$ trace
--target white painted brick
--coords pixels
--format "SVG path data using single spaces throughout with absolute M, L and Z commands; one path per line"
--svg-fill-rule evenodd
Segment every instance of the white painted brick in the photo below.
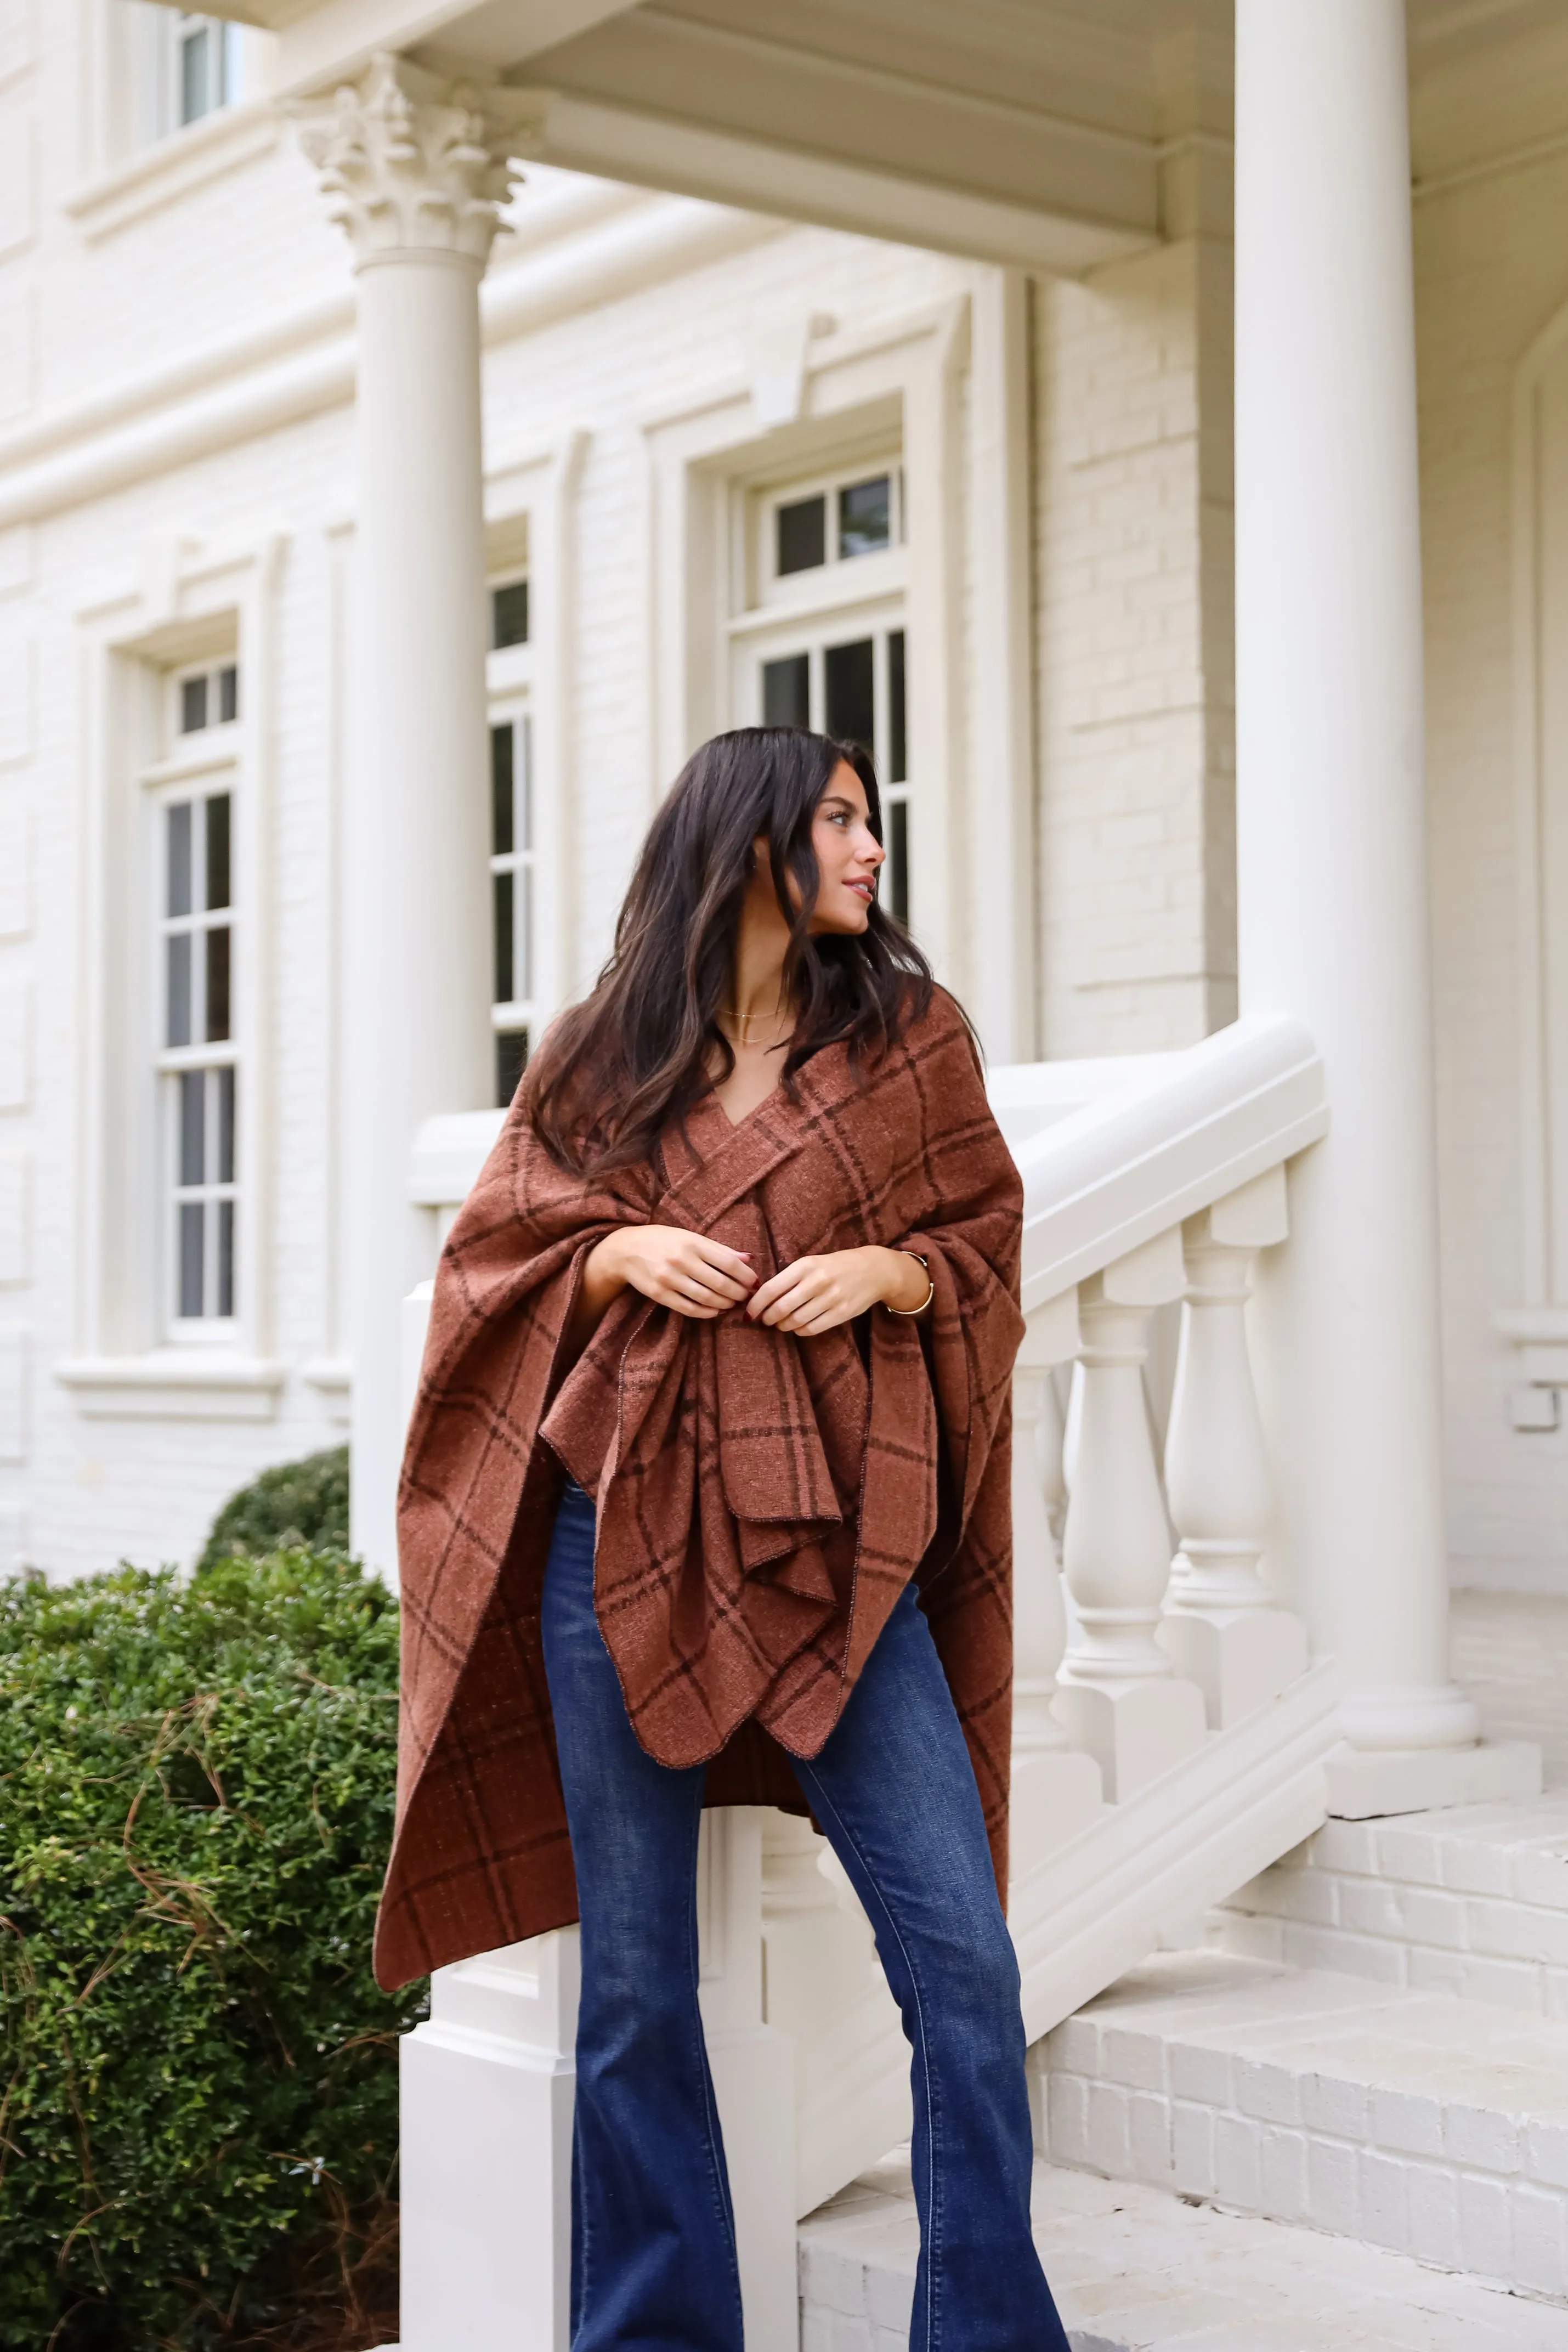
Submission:
M 1301 2089 L 1302 2121 L 1309 2131 L 1358 2141 L 1367 2137 L 1369 2093 L 1365 2084 L 1314 2074 L 1302 2076 Z
M 1523 2133 L 1522 2167 L 1533 2179 L 1559 2188 L 1568 2188 L 1568 2124 L 1534 2118 L 1526 2123 Z
M 1232 2056 L 1228 2052 L 1207 2047 L 1202 2043 L 1174 2040 L 1167 2054 L 1168 2079 L 1173 2095 L 1222 2108 L 1234 2105 Z
M 1437 2097 L 1375 2087 L 1370 2101 L 1371 2134 L 1379 2147 L 1410 2155 L 1436 2157 L 1444 2153 L 1443 2111 Z
M 1463 1962 L 1458 1988 L 1464 1998 L 1532 2013 L 1541 2013 L 1544 2000 L 1542 1969 L 1532 1964 L 1471 1956 Z
M 1377 1866 L 1397 1879 L 1418 1885 L 1439 1886 L 1443 1882 L 1441 1839 L 1430 1830 L 1385 1823 L 1379 1826 L 1375 1839 Z
M 1536 1853 L 1516 1850 L 1511 1856 L 1511 1892 L 1519 1901 L 1561 1911 L 1568 1911 L 1568 1858 L 1558 1853 Z
M 1568 2214 L 1563 2196 L 1521 2183 L 1511 2193 L 1510 2203 L 1512 2239 L 1510 2279 L 1537 2294 L 1562 2298 L 1568 2294 Z
M 1242 2113 L 1268 2123 L 1294 2126 L 1302 2120 L 1301 2079 L 1282 2067 L 1243 2058 L 1237 2061 L 1235 2102 Z
M 1270 2217 L 1288 2221 L 1309 2219 L 1308 2143 L 1303 2132 L 1265 2127 L 1260 2143 L 1260 2209 Z
M 1369 1874 L 1377 1869 L 1376 1825 L 1371 1822 L 1330 1820 L 1299 1853 L 1310 1852 L 1312 1866 L 1346 1874 Z
M 1372 1937 L 1286 1923 L 1282 1938 L 1282 1956 L 1291 1966 L 1360 1975 L 1384 1983 L 1399 1984 L 1405 1979 L 1406 1956 L 1401 1946 Z
M 1160 2091 L 1165 2088 L 1165 2047 L 1158 2035 L 1132 2032 L 1108 2025 L 1103 2028 L 1098 2072 L 1104 2079 L 1121 2084 L 1132 2089 Z
M 1163 2096 L 1145 2092 L 1134 2092 L 1129 2102 L 1128 2128 L 1129 2166 L 1133 2177 L 1156 2186 L 1169 2186 L 1173 2169 L 1171 2113 L 1169 2101 Z
M 1126 2176 L 1130 2167 L 1128 2094 L 1120 2087 L 1095 2081 L 1089 2085 L 1088 2126 L 1088 2161 L 1096 2168 L 1111 2176 Z
M 873 2352 L 872 2329 L 869 2322 L 863 2315 L 853 2316 L 830 2309 L 827 2315 L 829 2352 Z
M 1506 2281 L 1511 2274 L 1511 2252 L 1509 2191 L 1503 2183 L 1486 2176 L 1465 2172 L 1459 2175 L 1460 2253 L 1464 2268 L 1474 2275 Z
M 1457 2165 L 1471 2167 L 1500 2175 L 1511 2174 L 1518 2168 L 1520 2158 L 1519 2130 L 1515 2119 L 1506 2113 L 1450 2103 L 1445 2108 L 1443 2117 L 1443 2153 Z
M 1047 2039 L 1048 2063 L 1052 2069 L 1077 2073 L 1088 2076 L 1098 2072 L 1100 2061 L 1100 2027 L 1092 2016 L 1075 2015 L 1068 2018 Z
M 826 2310 L 838 2315 L 859 2316 L 864 2314 L 864 2268 L 860 2257 L 841 2253 L 830 2245 L 815 2245 L 810 2252 L 807 2288 L 813 2301 Z
M 1568 1914 L 1495 1900 L 1472 1900 L 1468 1906 L 1469 1939 L 1471 1949 L 1479 1954 L 1568 1967 Z
M 1308 2146 L 1308 2192 L 1309 2218 L 1316 2228 L 1344 2236 L 1354 2236 L 1360 2232 L 1359 2151 L 1354 2147 L 1329 2139 L 1312 2137 Z
M 1259 2210 L 1261 2189 L 1261 2133 L 1260 2126 L 1244 2117 L 1223 2114 L 1215 2120 L 1215 2194 L 1221 2203 L 1254 2212 Z
M 868 2317 L 879 2339 L 890 2332 L 902 2338 L 902 2347 L 907 2346 L 915 2281 L 910 2272 L 879 2264 L 868 2264 L 865 2276 L 865 2306 Z
M 1405 1891 L 1401 1906 L 1403 1932 L 1415 1942 L 1441 1948 L 1463 1950 L 1469 1948 L 1469 1922 L 1471 1906 L 1456 1895 L 1423 1886 L 1412 1886 Z
M 1089 2083 L 1077 2074 L 1057 2074 L 1049 2076 L 1048 2099 L 1050 2149 L 1059 2162 L 1087 2166 L 1091 2161 L 1089 2126 Z
M 1215 2113 L 1210 2107 L 1176 2098 L 1171 2105 L 1172 2150 L 1172 2187 L 1181 2194 L 1213 2196 L 1216 2187 L 1214 2138 Z
M 1413 1990 L 1463 1995 L 1469 1962 L 1465 1955 L 1446 1951 L 1435 1952 L 1414 1947 L 1408 1953 L 1408 1981 Z
M 1452 2266 L 1459 2237 L 1458 2184 L 1455 2174 L 1445 2168 L 1413 2162 L 1406 2170 L 1409 2252 L 1418 2259 L 1446 2267 Z
M 1350 1932 L 1376 1937 L 1398 1937 L 1406 1926 L 1405 1906 L 1406 1891 L 1398 1885 L 1377 1878 L 1346 1878 L 1339 1883 L 1338 1923 Z
M 1359 2152 L 1357 2171 L 1360 2233 L 1371 2242 L 1397 2251 L 1406 2251 L 1408 2242 L 1406 2167 L 1401 2159 L 1370 2148 Z

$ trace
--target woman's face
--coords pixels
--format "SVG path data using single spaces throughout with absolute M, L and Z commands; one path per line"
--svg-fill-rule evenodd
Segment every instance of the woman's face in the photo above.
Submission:
M 814 815 L 811 839 L 820 876 L 817 901 L 809 929 L 812 934 L 858 934 L 866 930 L 878 875 L 886 853 L 871 830 L 865 790 L 848 761 L 841 761 L 830 779 Z

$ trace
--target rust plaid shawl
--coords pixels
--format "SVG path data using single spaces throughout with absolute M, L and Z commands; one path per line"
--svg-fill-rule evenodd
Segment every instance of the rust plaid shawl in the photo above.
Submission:
M 402 1670 L 397 1830 L 377 1928 L 375 1969 L 383 1986 L 575 1919 L 578 1909 L 538 1633 L 541 1578 L 565 1465 L 597 1498 L 596 1609 L 640 1741 L 661 1762 L 711 1760 L 705 1801 L 804 1806 L 783 1752 L 811 1757 L 828 1736 L 901 1589 L 915 1574 L 971 1749 L 998 1876 L 1005 1889 L 1011 1674 L 1009 1452 L 1011 1367 L 1019 1340 L 1019 1181 L 989 1111 L 970 1039 L 953 1002 L 938 992 L 928 1013 L 858 1085 L 844 1047 L 825 1048 L 800 1071 L 796 1103 L 777 1092 L 737 1126 L 706 1096 L 646 1165 L 584 1181 L 551 1162 L 515 1107 L 444 1249 L 400 1491 Z M 875 1242 L 926 1255 L 936 1295 L 918 1320 L 882 1313 L 806 1341 L 749 1323 L 738 1308 L 707 1323 L 682 1318 L 626 1290 L 570 1369 L 561 1349 L 588 1250 L 616 1223 L 680 1223 L 747 1251 L 761 1279 L 800 1255 Z

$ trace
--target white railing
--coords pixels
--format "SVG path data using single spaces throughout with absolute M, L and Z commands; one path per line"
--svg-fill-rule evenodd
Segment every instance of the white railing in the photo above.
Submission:
M 1025 1180 L 1024 1339 L 1015 1380 L 1016 1658 L 1011 1915 L 1030 2041 L 1318 1826 L 1324 1815 L 1322 1760 L 1338 1737 L 1332 1669 L 1309 1664 L 1305 1633 L 1261 1577 L 1270 1490 L 1244 1314 L 1255 1255 L 1288 1244 L 1286 1163 L 1326 1131 L 1322 1067 L 1300 1025 L 1280 1019 L 1241 1023 L 1185 1053 L 995 1071 L 990 1097 Z M 803 1821 L 740 1808 L 706 1817 L 701 1862 L 702 1999 L 735 2192 L 750 2352 L 795 2352 L 794 2222 L 908 2132 L 908 2053 L 862 1912 L 825 1844 Z M 546 2352 L 564 2340 L 575 1930 L 437 1971 L 431 2020 L 404 2042 L 403 2352 L 503 2341 Z M 430 1122 L 416 1156 L 413 1190 L 444 1226 L 496 1132 L 497 1113 Z M 1162 1456 L 1148 1370 L 1152 1344 L 1179 1315 L 1179 1339 Z M 416 1369 L 425 1305 L 410 1300 L 407 1370 Z

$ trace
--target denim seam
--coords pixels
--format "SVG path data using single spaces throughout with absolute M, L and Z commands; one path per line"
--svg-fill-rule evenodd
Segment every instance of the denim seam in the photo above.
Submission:
M 895 1919 L 860 1845 L 818 1776 L 804 1759 L 795 1759 L 796 1771 L 810 1782 L 825 1815 L 831 1813 L 865 1874 L 866 1881 L 897 1945 L 909 1976 L 920 2033 L 920 2053 L 925 2083 L 927 2130 L 926 2158 L 930 2189 L 929 2242 L 926 2252 L 927 2277 L 925 2352 L 937 2352 L 939 2331 L 937 2321 L 937 2282 L 941 2252 L 942 2218 L 936 2157 L 938 2107 L 931 2075 L 925 1998 L 919 1974 Z
M 728 2192 L 727 2168 L 719 2156 L 719 2128 L 700 2004 L 700 1963 L 695 1900 L 697 1853 L 703 1807 L 700 1789 L 695 1811 L 691 1857 L 693 1899 L 688 1913 L 688 1952 L 695 2031 L 693 2053 L 702 2087 L 711 2179 L 719 2220 L 727 2238 L 731 2252 L 737 2346 L 743 2341 L 744 2326 L 737 2245 L 731 2199 Z

